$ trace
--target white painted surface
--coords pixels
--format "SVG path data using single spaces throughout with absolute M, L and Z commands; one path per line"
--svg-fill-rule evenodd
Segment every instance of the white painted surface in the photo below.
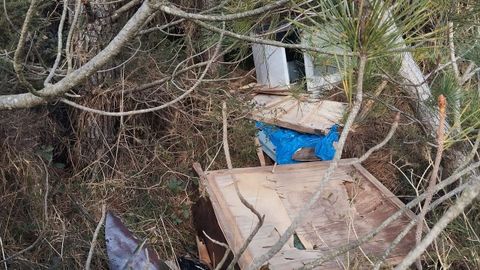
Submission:
M 308 52 L 304 52 L 304 56 L 305 74 L 307 85 L 307 90 L 317 95 L 321 93 L 325 90 L 330 90 L 337 84 L 341 81 L 341 76 L 339 72 L 333 72 L 329 70 L 324 66 L 315 65 L 315 55 Z M 308 34 L 308 36 L 305 32 L 302 36 L 302 44 L 310 46 L 314 46 L 325 49 L 329 51 L 336 52 L 340 54 L 345 50 L 341 48 L 333 46 L 329 46 L 326 41 L 326 37 L 320 32 L 313 34 Z
M 284 48 L 267 45 L 259 44 L 253 44 L 252 49 L 256 71 L 257 82 L 260 84 L 266 85 L 273 88 L 275 87 L 288 86 L 290 81 L 287 64 L 286 53 Z
M 305 52 L 304 54 L 305 74 L 307 86 L 307 90 L 315 94 L 320 94 L 322 91 L 331 89 L 337 84 L 341 81 L 341 77 L 340 73 L 328 74 L 322 74 L 318 67 L 315 67 L 314 62 L 312 56 Z

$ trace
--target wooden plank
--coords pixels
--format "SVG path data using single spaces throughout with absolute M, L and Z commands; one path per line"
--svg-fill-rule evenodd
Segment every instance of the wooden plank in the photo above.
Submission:
M 257 106 L 251 115 L 252 119 L 305 133 L 316 134 L 326 134 L 334 124 L 340 124 L 347 106 L 347 104 L 343 103 L 325 100 L 310 100 L 305 97 L 296 98 L 291 96 L 285 96 L 281 97 L 275 96 L 258 95 L 254 98 L 254 102 Z
M 256 223 L 256 217 L 238 200 L 232 181 L 237 181 L 241 193 L 261 214 L 265 214 L 265 223 L 248 247 L 245 255 L 240 258 L 239 263 L 241 270 L 250 264 L 254 257 L 263 254 L 278 239 L 280 235 L 289 225 L 292 219 L 310 198 L 317 188 L 330 162 L 316 162 L 276 166 L 275 172 L 271 166 L 214 171 L 206 174 L 209 195 L 212 201 L 218 222 L 231 248 L 236 251 L 250 233 Z M 297 265 L 301 265 L 321 255 L 330 250 L 355 240 L 368 233 L 404 205 L 360 165 L 343 165 L 352 159 L 341 161 L 330 180 L 326 184 L 319 199 L 302 225 L 296 230 L 296 234 L 307 250 L 294 249 L 293 238 L 269 262 L 269 269 L 292 269 Z M 369 256 L 378 256 L 391 243 L 398 233 L 413 217 L 407 214 L 391 224 L 370 241 L 362 246 L 363 252 Z M 413 234 L 409 234 L 392 253 L 387 261 L 396 262 L 406 255 L 415 241 Z M 339 261 L 332 261 L 317 269 L 341 269 L 339 262 L 346 258 L 339 258 Z
M 382 184 L 369 172 L 361 165 L 359 164 L 355 164 L 353 165 L 356 169 L 356 170 L 369 180 L 369 181 L 377 187 L 385 197 L 387 199 L 393 203 L 400 209 L 406 206 L 405 205 L 397 196 L 396 196 L 388 189 Z M 409 216 L 410 218 L 415 219 L 416 215 L 409 209 L 405 211 L 405 214 Z
M 254 140 L 256 148 L 258 159 L 259 157 L 260 166 L 264 167 L 265 165 L 266 167 L 266 162 L 264 154 L 258 138 L 255 138 Z

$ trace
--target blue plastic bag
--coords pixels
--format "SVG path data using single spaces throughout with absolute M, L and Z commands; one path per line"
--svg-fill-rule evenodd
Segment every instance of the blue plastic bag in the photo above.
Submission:
M 306 147 L 315 149 L 315 155 L 322 160 L 332 160 L 335 154 L 335 149 L 333 145 L 334 142 L 338 141 L 339 136 L 336 125 L 331 128 L 330 131 L 326 136 L 322 135 L 316 135 L 300 133 L 296 131 L 266 124 L 258 121 L 255 126 L 262 131 L 270 142 L 275 146 L 275 159 L 278 164 L 290 164 L 298 162 L 292 159 L 295 152 L 300 149 Z

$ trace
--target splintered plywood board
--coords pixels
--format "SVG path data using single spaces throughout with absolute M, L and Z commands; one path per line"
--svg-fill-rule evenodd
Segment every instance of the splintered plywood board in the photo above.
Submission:
M 233 180 L 237 182 L 240 191 L 247 201 L 266 217 L 264 224 L 240 259 L 239 264 L 242 269 L 246 268 L 256 256 L 262 255 L 276 242 L 298 212 L 313 194 L 330 162 L 314 162 L 270 167 L 259 167 L 207 172 L 202 179 L 207 189 L 217 220 L 232 251 L 238 251 L 257 223 L 257 218 L 240 201 L 236 193 Z M 403 203 L 381 184 L 360 165 L 342 165 L 343 160 L 323 190 L 321 196 L 302 225 L 296 230 L 296 234 L 307 250 L 295 249 L 292 238 L 269 262 L 269 269 L 293 269 L 325 254 L 329 251 L 352 242 L 365 235 L 402 207 Z M 414 217 L 413 213 L 407 212 L 402 217 L 383 230 L 375 238 L 348 254 L 326 263 L 316 269 L 343 269 L 342 264 L 348 260 L 357 260 L 366 261 L 365 255 L 371 259 L 380 256 L 406 224 Z M 387 261 L 394 265 L 405 256 L 415 242 L 413 234 L 408 234 L 391 254 Z
M 254 97 L 255 108 L 251 117 L 255 120 L 306 133 L 317 134 L 326 134 L 334 124 L 339 124 L 346 110 L 347 104 L 339 102 L 324 100 L 311 100 L 306 97 L 297 98 L 289 96 L 258 95 Z

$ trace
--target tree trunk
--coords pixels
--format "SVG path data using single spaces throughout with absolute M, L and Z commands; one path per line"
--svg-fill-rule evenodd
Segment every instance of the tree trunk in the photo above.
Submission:
M 412 54 L 409 52 L 403 53 L 402 64 L 398 74 L 403 78 L 405 84 L 404 88 L 412 97 L 416 97 L 418 101 L 415 105 L 418 118 L 425 124 L 427 131 L 431 137 L 436 138 L 436 130 L 439 125 L 439 113 L 436 107 L 432 107 L 428 106 L 428 101 L 432 99 L 432 92 L 425 77 L 414 60 Z M 461 142 L 447 149 L 444 164 L 445 172 L 449 175 L 464 164 L 469 154 L 469 148 L 467 144 Z M 476 177 L 480 175 L 479 170 L 475 170 L 471 173 Z M 449 129 L 448 122 L 444 128 Z
M 102 50 L 118 32 L 122 24 L 113 22 L 110 17 L 119 5 L 107 0 L 95 1 L 82 1 L 82 10 L 83 24 L 80 24 L 74 38 L 72 52 L 75 65 L 80 66 L 96 55 Z M 82 167 L 90 165 L 94 161 L 106 162 L 110 160 L 109 149 L 109 145 L 114 142 L 117 134 L 118 119 L 114 117 L 109 117 L 72 109 L 71 114 L 72 121 L 77 140 L 74 149 L 74 155 L 79 166 Z M 90 76 L 84 85 L 78 92 L 82 97 L 80 103 L 85 106 L 91 107 L 107 111 L 113 111 L 116 107 L 116 97 L 104 93 L 104 90 L 110 86 L 118 77 L 118 73 L 117 69 L 108 70 L 116 65 L 114 60 L 109 64 L 104 66 L 101 71 L 97 72 Z

